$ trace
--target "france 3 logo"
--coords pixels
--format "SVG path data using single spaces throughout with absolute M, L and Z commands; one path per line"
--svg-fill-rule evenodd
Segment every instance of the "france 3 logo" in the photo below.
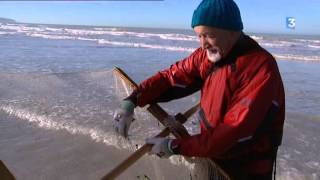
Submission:
M 293 17 L 286 17 L 286 27 L 289 29 L 295 29 L 296 23 L 296 19 Z

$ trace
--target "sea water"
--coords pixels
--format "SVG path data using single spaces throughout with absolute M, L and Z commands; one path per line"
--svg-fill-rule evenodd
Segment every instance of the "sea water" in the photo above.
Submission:
M 138 109 L 130 134 L 130 141 L 120 138 L 112 130 L 112 116 L 123 95 L 117 95 L 117 88 L 112 75 L 112 67 L 118 66 L 128 73 L 135 81 L 139 82 L 173 63 L 186 57 L 200 45 L 197 38 L 191 30 L 79 26 L 28 24 L 0 24 L 0 157 L 18 179 L 99 179 L 143 143 L 145 138 L 155 135 L 162 128 L 144 109 Z M 297 36 L 247 33 L 264 48 L 271 52 L 276 59 L 284 82 L 286 95 L 286 118 L 283 141 L 278 155 L 277 168 L 277 176 L 281 179 L 320 179 L 320 157 L 317 152 L 320 147 L 319 129 L 320 125 L 320 71 L 320 36 Z M 162 160 L 148 155 L 119 177 L 123 179 L 182 179 L 189 179 L 188 168 L 172 160 Z M 184 111 L 199 99 L 195 96 L 189 99 L 161 105 L 172 114 Z M 197 132 L 196 122 L 192 119 L 186 126 L 192 132 Z M 177 176 L 177 170 L 185 175 Z

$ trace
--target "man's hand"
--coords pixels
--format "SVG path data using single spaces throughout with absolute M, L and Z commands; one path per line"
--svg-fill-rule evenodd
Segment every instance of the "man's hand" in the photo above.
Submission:
M 153 145 L 152 150 L 151 148 L 150 154 L 154 154 L 160 157 L 161 158 L 168 158 L 172 155 L 174 154 L 170 147 L 171 145 L 172 139 L 157 137 L 152 137 L 154 138 L 150 138 L 146 139 L 146 143 L 149 144 Z
M 126 138 L 128 136 L 128 132 L 131 124 L 134 120 L 134 111 L 135 105 L 129 100 L 125 100 L 121 102 L 121 107 L 115 111 L 114 118 L 113 117 L 115 131 Z

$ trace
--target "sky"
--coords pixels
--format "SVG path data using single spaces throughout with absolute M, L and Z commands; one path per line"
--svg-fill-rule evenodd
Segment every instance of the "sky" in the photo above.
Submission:
M 0 17 L 11 18 L 19 22 L 49 24 L 93 25 L 108 26 L 141 27 L 168 28 L 191 29 L 190 25 L 193 11 L 202 0 L 167 0 L 121 1 L 114 0 L 112 1 L 103 1 L 25 1 L 0 1 Z M 295 34 L 320 35 L 320 0 L 309 0 L 305 1 L 299 0 L 235 0 L 240 9 L 245 32 L 258 33 Z M 286 28 L 286 17 L 293 17 L 295 20 L 295 29 Z

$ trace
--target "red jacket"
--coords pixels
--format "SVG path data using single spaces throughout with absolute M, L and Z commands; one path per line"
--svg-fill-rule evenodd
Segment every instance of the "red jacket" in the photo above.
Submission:
M 201 88 L 201 133 L 184 139 L 176 139 L 173 144 L 179 146 L 179 154 L 187 156 L 208 157 L 215 159 L 238 159 L 243 157 L 243 153 L 252 154 L 260 154 L 271 152 L 273 148 L 272 140 L 269 138 L 271 134 L 278 139 L 278 143 L 281 142 L 285 113 L 285 98 L 283 85 L 276 61 L 271 55 L 248 36 L 243 35 L 230 52 L 229 55 L 215 64 L 209 61 L 206 55 L 206 51 L 200 48 L 196 50 L 188 57 L 174 64 L 169 68 L 160 72 L 141 83 L 138 89 L 139 93 L 137 104 L 141 106 L 164 99 L 169 100 L 182 95 L 177 95 L 171 90 L 177 87 L 183 93 L 183 89 L 191 89 L 191 93 Z M 238 156 L 230 152 L 241 143 L 252 139 L 265 119 L 272 104 L 278 106 L 278 111 L 271 125 L 272 132 L 264 133 L 253 143 L 248 143 L 244 148 L 236 150 Z M 272 169 L 272 162 L 271 167 L 267 166 Z

